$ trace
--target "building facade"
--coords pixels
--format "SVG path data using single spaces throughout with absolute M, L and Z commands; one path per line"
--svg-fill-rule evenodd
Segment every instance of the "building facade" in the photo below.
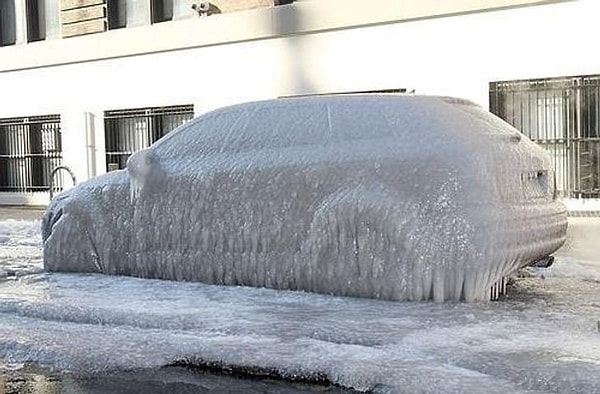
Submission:
M 456 96 L 470 99 L 504 118 L 551 152 L 557 169 L 557 184 L 563 197 L 589 202 L 600 198 L 599 92 L 600 58 L 592 49 L 600 32 L 595 20 L 600 11 L 598 0 L 554 1 L 526 0 L 376 0 L 369 2 L 354 0 L 215 0 L 209 3 L 192 0 L 0 0 L 0 204 L 47 204 L 50 188 L 68 187 L 72 179 L 56 167 L 68 167 L 78 181 L 123 167 L 128 155 L 147 146 L 178 125 L 211 109 L 245 101 L 309 94 L 384 91 Z

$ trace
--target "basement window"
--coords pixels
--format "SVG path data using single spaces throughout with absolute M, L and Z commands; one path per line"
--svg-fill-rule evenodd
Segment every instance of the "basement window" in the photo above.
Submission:
M 167 21 L 171 21 L 173 18 L 173 0 L 151 0 L 151 19 L 153 24 Z
M 0 0 L 0 46 L 14 45 L 16 41 L 16 32 L 15 15 L 14 0 Z
M 27 42 L 33 42 L 43 40 L 45 39 L 45 17 L 44 0 L 26 0 L 27 33 Z
M 108 27 L 109 30 L 122 28 L 126 27 L 127 20 L 126 0 L 107 0 L 106 4 L 106 8 Z

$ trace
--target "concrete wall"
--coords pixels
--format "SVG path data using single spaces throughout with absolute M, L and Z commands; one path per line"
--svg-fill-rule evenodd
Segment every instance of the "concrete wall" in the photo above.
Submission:
M 399 88 L 415 89 L 416 93 L 458 96 L 470 99 L 487 108 L 488 102 L 488 85 L 489 81 L 600 73 L 600 59 L 592 50 L 600 33 L 596 18 L 600 11 L 600 3 L 594 0 L 555 3 L 523 8 L 505 9 L 482 13 L 470 13 L 348 28 L 310 29 L 317 21 L 305 17 L 299 4 L 318 3 L 314 0 L 306 0 L 288 6 L 218 15 L 206 18 L 161 23 L 152 28 L 124 29 L 151 34 L 156 46 L 183 39 L 185 34 L 195 34 L 198 23 L 211 22 L 211 30 L 221 23 L 221 38 L 231 38 L 225 29 L 239 27 L 234 22 L 246 21 L 259 37 L 262 20 L 270 33 L 280 25 L 283 31 L 300 30 L 304 34 L 287 34 L 246 41 L 229 40 L 224 44 L 213 44 L 172 51 L 163 51 L 84 62 L 65 62 L 49 67 L 36 67 L 0 72 L 1 92 L 11 92 L 10 96 L 1 93 L 0 118 L 41 114 L 60 113 L 62 117 L 64 163 L 75 170 L 78 179 L 85 179 L 91 174 L 85 134 L 93 124 L 96 156 L 92 160 L 100 173 L 104 168 L 104 130 L 102 117 L 105 110 L 194 103 L 197 114 L 228 104 L 287 95 Z M 72 42 L 72 46 L 91 53 L 93 48 L 84 47 L 86 36 L 57 42 Z M 130 44 L 118 40 L 121 30 L 96 35 L 112 38 L 115 46 Z M 7 64 L 0 48 L 0 69 Z M 0 203 L 8 201 L 8 195 L 0 196 Z
M 404 22 L 455 15 L 462 15 L 487 11 L 552 3 L 571 2 L 575 0 L 457 0 L 450 2 L 441 2 L 437 0 L 414 0 L 410 1 L 378 0 L 366 7 L 363 0 L 304 0 L 285 6 L 254 9 L 215 15 L 207 18 L 184 17 L 182 9 L 187 0 L 180 0 L 176 3 L 178 18 L 188 19 L 150 26 L 150 0 L 127 0 L 127 29 L 64 40 L 50 40 L 41 45 L 12 46 L 0 49 L 0 72 L 128 56 L 243 42 L 293 35 L 311 34 L 335 30 Z

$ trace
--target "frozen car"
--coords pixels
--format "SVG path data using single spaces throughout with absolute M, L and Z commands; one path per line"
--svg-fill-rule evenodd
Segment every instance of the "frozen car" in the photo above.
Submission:
M 87 181 L 53 199 L 43 220 L 44 264 L 48 271 L 75 271 L 233 285 L 245 285 L 397 300 L 487 300 L 495 282 L 521 267 L 548 256 L 565 242 L 566 210 L 554 197 L 553 174 L 548 157 L 541 149 L 509 125 L 470 102 L 453 98 L 386 95 L 352 95 L 297 98 L 248 103 L 214 111 L 183 125 L 147 149 L 131 155 L 126 170 L 112 172 Z

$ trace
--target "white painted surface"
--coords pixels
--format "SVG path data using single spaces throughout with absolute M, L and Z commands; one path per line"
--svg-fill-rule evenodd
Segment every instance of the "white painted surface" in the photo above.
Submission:
M 563 201 L 569 211 L 600 211 L 600 199 L 567 199 Z

